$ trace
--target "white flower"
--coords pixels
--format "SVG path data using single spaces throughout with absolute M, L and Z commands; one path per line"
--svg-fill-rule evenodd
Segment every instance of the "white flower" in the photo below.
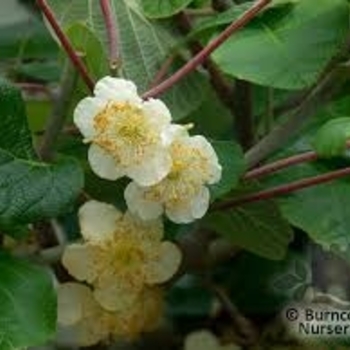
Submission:
M 170 112 L 162 101 L 155 99 L 144 101 L 138 96 L 136 86 L 130 81 L 118 78 L 105 77 L 96 84 L 93 97 L 87 97 L 78 104 L 74 112 L 74 121 L 84 137 L 86 142 L 92 143 L 89 150 L 88 158 L 93 171 L 100 177 L 111 180 L 115 180 L 124 176 L 128 176 L 139 184 L 147 186 L 156 183 L 166 176 L 171 166 L 171 160 L 167 148 L 169 142 L 166 131 L 170 124 L 171 120 Z
M 111 311 L 129 309 L 146 287 L 163 283 L 172 277 L 179 267 L 181 260 L 181 252 L 175 244 L 165 241 L 161 242 L 163 235 L 163 228 L 160 220 L 145 222 L 135 218 L 128 213 L 123 215 L 111 205 L 95 201 L 89 201 L 80 208 L 79 217 L 82 234 L 85 242 L 69 245 L 63 255 L 62 262 L 72 276 L 82 281 L 86 281 L 94 286 L 94 297 L 104 308 Z
M 210 332 L 206 330 L 202 330 L 191 333 L 187 336 L 185 342 L 184 350 L 239 350 L 242 348 L 234 344 L 221 345 L 216 337 Z
M 165 212 L 169 219 L 177 223 L 189 223 L 204 216 L 209 207 L 210 195 L 209 190 L 206 185 L 214 184 L 220 180 L 222 169 L 218 161 L 218 158 L 211 144 L 202 136 L 189 136 L 185 129 L 177 127 L 173 136 L 174 139 L 170 147 L 170 152 L 172 159 L 172 167 L 169 174 L 157 184 L 150 186 L 142 186 L 132 181 L 127 187 L 125 191 L 125 197 L 129 210 L 145 220 L 153 219 Z
M 143 291 L 133 305 L 128 309 L 122 312 L 109 312 L 102 308 L 95 299 L 90 288 L 82 284 L 70 282 L 59 285 L 58 290 L 58 323 L 64 327 L 64 336 L 70 343 L 81 346 L 89 346 L 107 340 L 111 337 L 134 338 L 143 332 L 152 330 L 159 325 L 163 311 L 163 298 L 160 289 L 156 288 L 148 288 Z

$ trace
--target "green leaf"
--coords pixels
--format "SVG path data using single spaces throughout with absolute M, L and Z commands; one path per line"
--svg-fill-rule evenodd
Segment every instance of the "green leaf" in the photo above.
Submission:
M 221 26 L 229 24 L 233 22 L 241 15 L 252 6 L 253 2 L 246 2 L 241 4 L 233 6 L 225 11 L 212 16 L 209 18 L 201 21 L 193 30 L 190 35 L 195 36 L 202 33 L 203 31 L 207 31 L 210 29 L 215 29 Z
M 142 10 L 136 0 L 111 0 L 112 11 L 119 34 L 119 47 L 121 59 L 121 72 L 122 76 L 135 82 L 138 87 L 140 93 L 147 91 L 163 64 L 173 53 L 173 49 L 179 44 L 180 40 L 175 34 L 171 26 L 166 23 L 153 23 L 143 15 Z M 66 32 L 73 24 L 84 23 L 105 49 L 98 52 L 88 53 L 93 61 L 104 60 L 108 51 L 108 43 L 104 20 L 98 1 L 92 0 L 83 1 L 65 0 L 48 0 L 49 3 Z M 181 119 L 197 108 L 201 103 L 209 86 L 206 78 L 200 73 L 196 71 L 186 77 L 167 92 L 161 97 L 170 109 L 175 120 Z M 169 74 L 178 68 L 178 60 L 169 70 Z M 110 74 L 106 70 L 103 75 Z
M 17 157 L 30 158 L 34 158 L 34 150 L 33 150 L 31 137 L 28 126 L 27 127 L 25 106 L 19 90 L 10 85 L 5 81 L 0 79 L 0 117 L 1 115 L 0 124 L 0 149 L 6 150 Z
M 344 155 L 346 148 L 346 142 L 350 135 L 350 117 L 345 117 L 341 118 L 337 118 L 329 121 L 324 125 L 321 128 L 317 133 L 315 137 L 314 143 L 314 147 L 319 156 L 324 157 L 332 157 L 337 156 Z
M 160 0 L 141 0 L 142 9 L 145 15 L 150 18 L 163 18 L 170 17 L 176 14 L 186 8 L 193 0 L 166 0 L 168 1 Z
M 82 54 L 89 73 L 95 81 L 96 80 L 105 75 L 108 70 L 108 61 L 102 44 L 91 31 L 87 26 L 81 23 L 76 23 L 68 27 L 67 34 L 76 50 Z
M 345 42 L 349 27 L 349 3 L 345 0 L 319 0 L 316 5 L 314 0 L 302 0 L 291 6 L 280 6 L 265 12 L 236 34 L 214 52 L 213 57 L 216 62 L 227 74 L 262 85 L 285 89 L 302 89 L 313 84 L 328 62 L 338 51 L 341 45 Z
M 63 159 L 56 164 L 52 165 L 17 158 L 5 151 L 0 149 L 0 225 L 8 225 L 12 223 L 22 224 L 32 222 L 41 219 L 55 217 L 69 210 L 71 205 L 81 191 L 83 184 L 83 175 L 78 163 L 74 160 L 70 158 Z
M 278 202 L 285 218 L 293 225 L 303 230 L 316 242 L 328 248 L 333 246 L 344 247 L 350 245 L 349 226 L 350 228 L 350 184 L 348 179 L 339 179 L 334 181 L 294 192 L 288 195 L 279 198 Z M 318 161 L 312 163 L 300 165 L 296 168 L 287 169 L 284 171 L 270 176 L 264 183 L 269 186 L 274 186 L 283 183 L 287 183 L 299 179 L 323 174 L 328 171 L 334 170 L 335 166 L 331 162 Z
M 271 201 L 266 201 L 240 205 L 224 211 L 215 211 L 207 215 L 202 222 L 204 226 L 228 238 L 234 244 L 265 258 L 275 260 L 283 259 L 293 235 L 291 228 L 283 218 L 276 204 Z
M 218 156 L 220 164 L 222 165 L 222 177 L 219 183 L 218 183 L 210 187 L 213 200 L 219 198 L 223 196 L 229 192 L 237 186 L 241 176 L 244 172 L 246 168 L 243 151 L 239 145 L 233 142 L 229 141 L 213 141 L 212 144 Z
M 56 298 L 51 277 L 49 273 L 43 269 L 12 257 L 4 253 L 0 253 L 0 303 L 1 307 L 0 320 L 0 349 L 12 349 L 42 344 L 54 335 L 56 326 Z
M 30 133 L 28 127 L 24 104 L 19 91 L 5 82 L 0 80 L 0 227 L 8 227 L 14 224 L 19 225 L 43 218 L 54 217 L 68 210 L 75 199 L 79 194 L 83 186 L 83 173 L 78 163 L 72 159 L 63 159 L 52 165 L 40 162 L 35 156 Z

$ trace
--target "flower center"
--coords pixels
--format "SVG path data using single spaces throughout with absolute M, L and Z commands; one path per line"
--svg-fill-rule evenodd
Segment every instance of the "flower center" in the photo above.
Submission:
M 107 245 L 106 249 L 106 253 L 107 261 L 106 259 L 107 268 L 112 268 L 114 272 L 118 274 L 122 273 L 127 273 L 131 270 L 137 269 L 142 266 L 145 259 L 144 253 L 142 247 L 138 241 L 129 237 L 123 237 L 118 239 L 117 239 Z
M 133 163 L 138 161 L 144 154 L 145 147 L 151 146 L 157 143 L 159 140 L 155 127 L 149 120 L 140 107 L 127 103 L 109 103 L 95 118 L 94 122 L 97 135 L 93 141 L 108 152 L 121 163 Z

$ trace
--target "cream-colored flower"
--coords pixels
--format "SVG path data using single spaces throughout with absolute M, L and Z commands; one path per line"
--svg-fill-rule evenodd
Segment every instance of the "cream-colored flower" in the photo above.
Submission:
M 179 267 L 181 260 L 181 252 L 175 244 L 166 241 L 162 242 L 163 232 L 162 222 L 158 220 L 144 222 L 128 213 L 123 215 L 111 205 L 95 201 L 89 201 L 82 206 L 79 212 L 79 219 L 84 242 L 73 244 L 67 247 L 62 258 L 62 262 L 72 276 L 82 281 L 86 281 L 94 286 L 94 294 L 97 301 L 106 309 L 111 311 L 129 309 L 145 287 L 163 283 L 172 277 Z
M 171 161 L 167 147 L 170 142 L 167 138 L 170 134 L 165 131 L 170 126 L 171 118 L 170 112 L 162 101 L 155 99 L 144 101 L 138 96 L 136 86 L 130 81 L 118 78 L 105 77 L 96 84 L 93 97 L 87 97 L 78 104 L 74 112 L 74 121 L 84 137 L 86 142 L 92 143 L 89 150 L 88 158 L 93 171 L 99 176 L 106 179 L 115 180 L 124 176 L 128 176 L 139 184 L 147 186 L 156 183 L 166 176 L 171 166 Z
M 185 342 L 184 350 L 239 350 L 242 348 L 237 345 L 233 344 L 221 345 L 216 337 L 210 332 L 206 330 L 200 330 L 190 334 L 186 337 Z
M 81 346 L 89 346 L 97 343 L 107 338 L 114 327 L 114 320 L 112 315 L 106 311 L 98 304 L 94 298 L 91 289 L 84 285 L 76 283 L 66 283 L 59 286 L 57 291 L 58 299 L 57 311 L 58 313 L 58 323 L 62 326 L 69 328 L 69 337 L 71 342 Z
M 160 182 L 152 186 L 142 186 L 132 181 L 127 187 L 125 191 L 125 198 L 130 211 L 145 220 L 153 219 L 165 212 L 169 219 L 177 223 L 189 223 L 204 216 L 209 207 L 210 195 L 207 185 L 216 183 L 220 180 L 222 169 L 218 161 L 218 158 L 211 144 L 202 136 L 189 136 L 185 129 L 178 128 L 178 132 L 175 132 L 174 140 L 170 147 L 170 152 L 172 159 L 172 167 L 170 173 Z
M 96 301 L 90 288 L 84 285 L 77 283 L 65 283 L 58 286 L 58 323 L 66 329 L 65 336 L 69 339 L 71 343 L 82 346 L 90 346 L 113 337 L 128 338 L 135 338 L 142 333 L 153 330 L 159 325 L 163 310 L 163 300 L 161 291 L 156 288 L 148 288 L 143 291 L 133 305 L 128 309 L 121 312 L 110 312 L 102 308 L 98 302 Z

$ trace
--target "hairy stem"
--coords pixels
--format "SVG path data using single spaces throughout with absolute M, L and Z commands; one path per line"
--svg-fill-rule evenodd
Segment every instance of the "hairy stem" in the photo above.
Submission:
M 315 186 L 321 184 L 327 183 L 336 179 L 342 178 L 350 175 L 350 166 L 345 168 L 333 171 L 320 175 L 303 179 L 257 192 L 238 198 L 221 202 L 212 206 L 212 210 L 226 210 L 236 206 L 241 205 L 248 203 L 271 199 L 277 196 L 288 194 L 297 191 Z
M 88 72 L 86 67 L 82 60 L 79 56 L 75 51 L 70 41 L 63 31 L 49 5 L 48 5 L 46 0 L 37 0 L 37 4 L 44 16 L 51 26 L 56 35 L 66 52 L 72 62 L 74 66 L 81 76 L 87 87 L 89 88 L 90 92 L 93 92 L 94 83 Z
M 116 25 L 115 18 L 113 18 L 110 2 L 110 0 L 100 0 L 100 5 L 104 19 L 108 40 L 109 60 L 110 70 L 112 75 L 115 76 L 117 71 L 120 64 L 120 56 L 118 48 L 119 36 L 118 29 Z
M 169 89 L 180 80 L 186 76 L 194 70 L 206 60 L 215 49 L 216 49 L 229 38 L 232 34 L 236 32 L 243 27 L 248 23 L 263 9 L 273 0 L 257 0 L 252 7 L 245 12 L 234 22 L 225 29 L 217 38 L 213 40 L 201 51 L 170 77 L 157 86 L 151 89 L 144 94 L 143 98 L 147 99 L 148 98 L 157 96 L 163 93 Z
M 220 99 L 228 108 L 234 115 L 234 106 L 232 102 L 232 96 L 233 90 L 231 86 L 227 83 L 224 77 L 214 62 L 213 62 L 208 56 L 202 64 L 209 74 L 210 82 L 217 95 Z M 190 19 L 186 14 L 182 12 L 177 17 L 178 21 L 178 25 L 181 32 L 186 35 L 192 30 L 192 27 Z M 190 47 L 191 51 L 194 56 L 203 50 L 201 43 L 195 40 L 190 40 Z
M 67 60 L 65 66 L 63 70 L 60 87 L 58 95 L 54 100 L 53 109 L 51 115 L 48 120 L 43 138 L 41 145 L 39 149 L 39 154 L 41 158 L 46 161 L 50 161 L 54 154 L 54 146 L 61 131 L 64 125 L 67 111 L 71 97 L 77 82 L 77 72 L 72 65 L 70 61 Z
M 318 157 L 316 153 L 317 152 L 309 151 L 286 158 L 275 161 L 276 162 L 269 163 L 263 166 L 255 168 L 248 172 L 244 175 L 244 179 L 248 180 L 257 179 L 261 177 L 265 176 L 282 169 L 295 165 L 302 163 L 316 160 Z

